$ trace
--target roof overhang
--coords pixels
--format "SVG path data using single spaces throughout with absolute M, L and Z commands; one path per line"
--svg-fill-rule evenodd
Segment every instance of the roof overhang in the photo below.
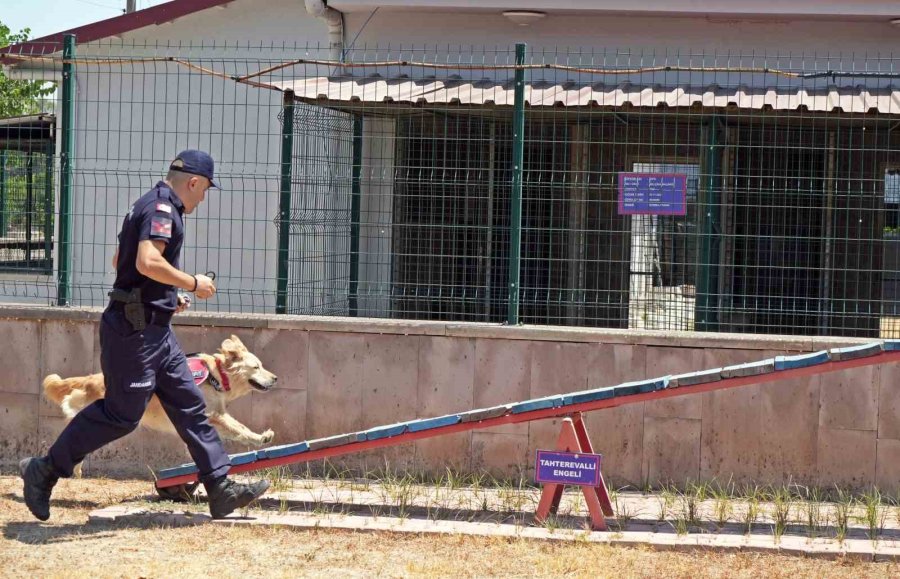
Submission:
M 163 24 L 191 14 L 230 3 L 235 0 L 175 0 L 140 10 L 35 39 L 22 43 L 0 48 L 0 61 L 4 64 L 16 64 L 17 60 L 6 55 L 37 56 L 50 55 L 61 51 L 65 35 L 72 34 L 76 36 L 76 42 L 82 44 L 117 36 L 149 26 Z
M 24 151 L 44 150 L 48 142 L 52 142 L 55 135 L 55 126 L 56 118 L 54 114 L 46 113 L 39 114 L 0 118 L 0 149 L 12 149 Z
M 525 103 L 531 107 L 655 107 L 684 108 L 697 107 L 790 111 L 900 114 L 900 89 L 892 87 L 874 88 L 859 86 L 808 88 L 779 86 L 756 88 L 742 85 L 734 87 L 680 85 L 676 86 L 640 85 L 627 82 L 616 84 L 565 82 L 559 83 L 538 80 L 528 83 L 525 88 Z M 385 78 L 376 74 L 363 77 L 338 76 L 301 78 L 271 83 L 275 87 L 293 92 L 297 100 L 313 104 L 358 103 L 381 103 L 419 105 L 456 105 L 512 107 L 514 103 L 513 80 L 497 81 L 487 79 L 472 81 L 453 75 L 441 78 L 432 76 L 413 79 L 404 76 Z

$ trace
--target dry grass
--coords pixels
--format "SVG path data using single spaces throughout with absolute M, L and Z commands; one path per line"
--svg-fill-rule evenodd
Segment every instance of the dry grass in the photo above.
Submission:
M 693 577 L 900 577 L 900 564 L 864 563 L 849 560 L 831 561 L 765 554 L 700 552 L 680 553 L 605 546 L 580 542 L 564 543 L 462 536 L 425 536 L 209 525 L 177 528 L 99 524 L 86 524 L 89 510 L 149 495 L 149 484 L 143 481 L 63 480 L 55 491 L 52 521 L 46 525 L 33 521 L 23 505 L 18 478 L 0 476 L 0 575 L 52 577 L 191 577 L 212 575 L 229 577 L 364 576 L 452 576 Z

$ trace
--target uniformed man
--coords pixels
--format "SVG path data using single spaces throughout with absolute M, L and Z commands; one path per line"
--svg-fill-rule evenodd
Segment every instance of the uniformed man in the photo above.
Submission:
M 180 308 L 176 288 L 192 292 L 200 299 L 212 298 L 216 290 L 211 278 L 204 275 L 191 275 L 179 270 L 179 259 L 184 239 L 182 215 L 192 213 L 204 199 L 208 188 L 217 186 L 213 179 L 214 161 L 206 152 L 186 149 L 172 162 L 167 177 L 137 201 L 124 219 L 113 264 L 117 271 L 110 302 L 102 316 L 100 327 L 101 364 L 106 390 L 105 397 L 85 408 L 66 426 L 45 457 L 24 459 L 20 463 L 25 502 L 34 516 L 41 520 L 48 520 L 51 492 L 59 477 L 71 477 L 74 469 L 88 454 L 129 433 L 137 427 L 152 395 L 156 394 L 193 458 L 208 494 L 210 511 L 214 518 L 221 518 L 255 500 L 267 490 L 269 483 L 263 480 L 250 485 L 237 483 L 226 477 L 230 463 L 219 436 L 206 417 L 204 398 L 193 380 L 183 352 L 170 327 L 171 317 Z

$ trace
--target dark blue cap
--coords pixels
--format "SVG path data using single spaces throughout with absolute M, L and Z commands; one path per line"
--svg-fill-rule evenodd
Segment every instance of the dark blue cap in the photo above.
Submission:
M 181 152 L 175 159 L 170 166 L 170 170 L 173 170 L 206 177 L 210 182 L 213 187 L 219 188 L 218 184 L 214 182 L 213 178 L 214 170 L 214 162 L 212 158 L 208 153 L 198 150 L 189 149 Z

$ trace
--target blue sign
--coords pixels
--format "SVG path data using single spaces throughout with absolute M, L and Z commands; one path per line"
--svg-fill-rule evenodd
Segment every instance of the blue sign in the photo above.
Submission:
M 593 454 L 562 452 L 538 450 L 536 459 L 535 480 L 540 483 L 552 483 L 570 485 L 599 486 L 601 478 L 600 473 L 601 455 Z
M 619 173 L 619 215 L 686 215 L 686 175 L 682 174 L 648 173 Z

